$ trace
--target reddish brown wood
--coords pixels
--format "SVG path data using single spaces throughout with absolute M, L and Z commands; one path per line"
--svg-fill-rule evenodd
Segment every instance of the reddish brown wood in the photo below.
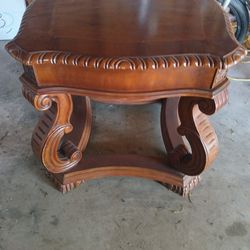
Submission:
M 88 97 L 78 97 L 67 94 L 60 94 L 56 93 L 45 95 L 41 95 L 37 93 L 33 83 L 24 78 L 20 78 L 23 82 L 23 94 L 34 106 L 38 110 L 45 111 L 34 131 L 32 138 L 32 147 L 34 152 L 42 161 L 44 165 L 52 173 L 63 172 L 75 166 L 82 159 L 82 152 L 86 147 L 89 139 L 91 128 L 91 120 L 92 122 L 90 101 Z M 59 148 L 62 154 L 60 157 L 59 153 Z
M 135 155 L 100 155 L 98 156 L 90 156 L 86 159 L 81 161 L 79 165 L 67 172 L 62 174 L 50 175 L 50 176 L 55 182 L 58 188 L 64 193 L 73 189 L 88 180 L 110 176 L 127 176 L 144 178 L 157 181 L 163 184 L 172 191 L 182 196 L 187 196 L 200 181 L 200 177 L 193 177 L 187 176 L 166 166 L 168 161 L 161 159 Z
M 211 98 L 217 93 L 223 90 L 228 85 L 228 81 L 225 77 L 224 80 L 219 83 L 215 88 L 211 90 L 189 89 L 178 89 L 157 91 L 141 93 L 134 93 L 103 91 L 102 92 L 93 90 L 79 89 L 74 88 L 70 87 L 39 87 L 35 84 L 37 88 L 36 92 L 42 95 L 48 93 L 53 93 L 64 92 L 72 94 L 70 95 L 75 95 L 88 96 L 93 100 L 105 103 L 122 104 L 140 104 L 151 103 L 155 101 L 171 97 L 188 96 Z M 21 77 L 25 82 L 25 78 L 27 78 L 27 73 Z M 33 76 L 29 76 L 30 78 Z M 31 74 L 31 72 L 28 73 Z
M 239 46 L 231 36 L 229 19 L 224 17 L 222 10 L 214 0 L 204 0 L 200 1 L 192 0 L 182 2 L 158 0 L 148 3 L 131 0 L 101 0 L 94 4 L 92 0 L 79 0 L 72 2 L 59 0 L 49 1 L 39 0 L 34 2 L 25 14 L 19 36 L 10 43 L 22 54 L 17 57 L 28 65 L 41 64 L 67 64 L 89 68 L 112 69 L 116 68 L 133 70 L 138 69 L 157 69 L 154 60 L 163 57 L 158 66 L 163 67 L 188 65 L 188 58 L 193 66 L 199 65 L 215 67 L 228 66 L 240 57 L 244 50 L 240 51 Z M 35 44 L 26 34 L 31 34 L 35 37 L 40 36 Z M 163 61 L 164 55 L 177 55 L 177 58 L 170 56 L 166 56 L 167 61 Z M 71 58 L 71 54 L 84 56 L 80 58 Z M 18 51 L 11 50 L 16 55 Z M 33 22 L 28 22 L 31 17 Z M 182 54 L 187 57 L 178 56 Z
M 228 97 L 228 92 L 227 89 L 218 93 L 213 99 L 209 99 L 189 97 L 181 97 L 178 106 L 178 114 L 174 113 L 174 119 L 172 116 L 172 121 L 177 121 L 170 123 L 168 130 L 166 125 L 169 121 L 167 119 L 167 114 L 168 102 L 163 103 L 163 116 L 162 123 L 163 137 L 166 148 L 169 153 L 169 159 L 172 166 L 183 173 L 190 175 L 198 175 L 204 171 L 210 165 L 217 155 L 218 149 L 218 141 L 214 130 L 208 119 L 207 115 L 211 115 L 227 103 Z M 185 136 L 190 147 L 190 151 L 183 140 L 182 136 Z M 172 103 L 177 106 L 178 99 L 174 99 Z
M 225 17 L 222 10 L 214 0 L 202 0 L 197 4 L 196 0 L 185 1 L 178 3 L 174 0 L 167 1 L 161 0 L 151 1 L 149 5 L 141 1 L 127 0 L 102 0 L 95 3 L 91 0 L 78 0 L 73 2 L 59 0 L 49 1 L 36 0 L 26 11 L 18 36 L 6 46 L 8 51 L 18 60 L 24 64 L 32 66 L 34 69 L 38 85 L 42 87 L 70 87 L 99 92 L 102 97 L 106 92 L 133 93 L 140 94 L 158 91 L 181 91 L 185 94 L 189 93 L 191 88 L 207 92 L 211 91 L 212 82 L 218 69 L 224 69 L 236 63 L 246 54 L 246 50 L 235 40 L 231 32 L 227 17 Z M 29 33 L 34 37 L 39 37 L 35 43 L 29 37 Z M 146 10 L 144 18 L 142 20 L 142 9 Z M 213 82 L 213 88 L 221 82 Z
M 169 159 L 171 166 L 185 174 L 194 176 L 202 173 L 214 160 L 218 152 L 218 142 L 216 134 L 212 126 L 209 121 L 207 116 L 212 114 L 226 104 L 228 99 L 228 91 L 225 89 L 217 94 L 213 99 L 196 98 L 192 97 L 170 98 L 164 101 L 162 105 L 161 118 L 162 135 L 166 149 L 169 154 Z M 186 137 L 186 141 L 184 140 L 184 136 Z
M 199 180 L 197 176 L 213 162 L 218 150 L 217 137 L 206 115 L 212 114 L 227 102 L 227 69 L 238 62 L 246 55 L 246 51 L 234 38 L 227 16 L 214 0 L 187 1 L 163 0 L 148 1 L 120 0 L 75 0 L 74 4 L 66 0 L 36 0 L 26 10 L 18 35 L 6 47 L 9 53 L 24 65 L 24 73 L 21 78 L 24 95 L 36 109 L 44 112 L 32 136 L 32 146 L 34 151 L 62 191 L 68 191 L 85 180 L 107 176 L 134 176 L 156 180 L 163 183 L 169 188 L 185 196 Z M 89 139 L 91 128 L 91 109 L 90 100 L 119 104 L 141 104 L 162 101 L 161 123 L 162 133 L 168 156 L 164 160 L 139 156 L 94 156 L 87 159 L 82 158 Z
M 178 111 L 179 102 L 180 98 L 178 97 L 173 97 L 175 98 L 170 98 L 166 99 L 162 102 L 161 117 L 161 130 L 163 139 L 167 152 L 170 153 L 178 146 L 182 144 L 185 144 L 183 139 L 181 135 L 178 133 L 177 129 L 180 125 L 180 121 Z

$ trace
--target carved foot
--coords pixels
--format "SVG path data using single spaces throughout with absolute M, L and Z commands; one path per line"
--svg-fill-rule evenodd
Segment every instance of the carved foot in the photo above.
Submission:
M 184 182 L 183 186 L 178 186 L 166 183 L 159 182 L 160 184 L 164 186 L 171 191 L 175 193 L 180 195 L 180 196 L 184 197 L 188 196 L 195 187 L 200 183 L 201 179 L 201 177 L 199 176 L 185 176 L 184 178 Z

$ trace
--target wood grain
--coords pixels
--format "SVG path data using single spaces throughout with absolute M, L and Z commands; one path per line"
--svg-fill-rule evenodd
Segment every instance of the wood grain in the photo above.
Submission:
M 37 0 L 26 10 L 18 37 L 7 46 L 10 52 L 25 64 L 47 63 L 52 64 L 60 63 L 83 67 L 111 69 L 133 70 L 137 69 L 141 70 L 149 68 L 156 69 L 170 65 L 174 67 L 183 66 L 191 66 L 228 67 L 237 62 L 245 52 L 244 48 L 238 43 L 232 34 L 232 30 L 229 24 L 229 20 L 217 2 L 213 0 L 204 0 L 200 1 L 192 0 L 182 2 L 158 0 L 148 3 L 131 0 L 100 0 L 97 4 L 93 4 L 92 0 L 75 0 L 73 4 L 68 1 L 56 0 L 52 1 Z M 36 43 L 32 43 L 26 36 L 31 33 L 40 38 Z M 32 23 L 28 21 L 32 17 Z M 216 23 L 216 29 L 212 25 Z M 144 17 L 142 12 L 144 8 Z
M 247 53 L 246 49 L 236 41 L 232 32 L 227 15 L 215 0 L 191 0 L 187 1 L 165 0 L 143 1 L 125 0 L 73 0 L 35 0 L 26 10 L 17 36 L 6 45 L 7 52 L 24 65 L 24 73 L 20 78 L 23 85 L 23 96 L 42 114 L 32 136 L 32 146 L 33 150 L 61 191 L 66 192 L 91 179 L 109 176 L 133 176 L 155 180 L 162 183 L 171 190 L 185 196 L 197 185 L 200 179 L 199 175 L 212 164 L 218 152 L 218 140 L 208 117 L 225 105 L 228 98 L 227 90 L 228 84 L 227 69 L 238 63 Z M 156 102 L 162 102 L 161 121 L 162 135 L 166 149 L 166 157 L 162 159 L 135 155 L 103 155 L 83 157 L 90 136 L 92 119 L 91 100 L 116 104 L 142 104 Z
M 171 164 L 174 168 L 188 175 L 199 175 L 213 162 L 218 152 L 218 142 L 216 134 L 206 115 L 211 115 L 214 113 L 226 104 L 228 100 L 228 92 L 225 88 L 224 91 L 222 91 L 212 99 L 203 99 L 191 97 L 181 97 L 178 106 L 178 113 L 180 121 L 180 126 L 176 128 L 180 136 L 185 136 L 191 148 L 190 152 L 185 144 L 182 143 L 176 146 L 170 154 L 169 157 Z M 163 137 L 168 150 L 169 147 L 169 135 Z
M 43 164 L 50 172 L 54 173 L 63 172 L 75 166 L 82 159 L 82 152 L 86 146 L 90 135 L 91 127 L 91 111 L 90 100 L 87 98 L 74 97 L 72 102 L 72 96 L 68 94 L 55 94 L 39 95 L 34 87 L 32 89 L 32 81 L 29 85 L 24 82 L 23 89 L 23 95 L 38 111 L 45 111 L 34 131 L 32 138 L 32 145 L 34 153 L 40 158 Z M 74 125 L 75 127 L 74 131 L 72 132 Z M 59 153 L 60 150 L 61 156 Z
M 172 191 L 182 196 L 187 196 L 200 181 L 200 176 L 193 177 L 187 176 L 167 167 L 167 161 L 162 159 L 136 155 L 102 155 L 96 156 L 91 155 L 86 159 L 81 161 L 78 165 L 70 171 L 62 174 L 50 175 L 58 188 L 64 193 L 69 191 L 77 187 L 81 184 L 91 179 L 102 178 L 110 176 L 123 176 L 143 178 L 160 182 L 166 187 Z

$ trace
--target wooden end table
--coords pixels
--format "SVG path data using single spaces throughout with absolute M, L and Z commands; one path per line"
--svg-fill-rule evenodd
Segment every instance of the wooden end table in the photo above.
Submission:
M 208 119 L 208 115 L 212 115 L 228 101 L 227 87 L 229 82 L 226 77 L 227 69 L 237 63 L 246 55 L 246 51 L 235 39 L 226 15 L 215 0 L 167 0 L 142 1 L 128 0 L 101 0 L 97 2 L 90 0 L 36 0 L 27 8 L 18 34 L 6 47 L 9 53 L 24 65 L 24 73 L 20 78 L 23 85 L 23 95 L 35 108 L 44 112 L 32 135 L 32 147 L 35 154 L 41 161 L 55 181 L 61 191 L 66 192 L 87 180 L 108 176 L 133 176 L 151 179 L 161 182 L 170 189 L 182 195 L 187 195 L 199 181 L 199 175 L 211 165 L 218 152 L 218 142 L 215 132 Z M 85 158 L 84 151 L 88 143 L 91 130 L 91 100 L 105 103 L 120 104 L 143 104 L 157 102 L 162 102 L 161 121 L 162 134 L 167 153 L 165 159 L 134 155 L 102 155 Z

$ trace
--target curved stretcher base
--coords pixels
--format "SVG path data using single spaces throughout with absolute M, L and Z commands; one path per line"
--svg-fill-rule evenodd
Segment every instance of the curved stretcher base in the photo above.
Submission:
M 161 159 L 150 157 L 134 155 L 104 155 L 102 156 L 92 156 L 87 159 L 81 161 L 74 168 L 67 172 L 59 174 L 52 174 L 47 172 L 50 177 L 55 183 L 57 187 L 61 192 L 65 193 L 77 187 L 81 184 L 89 180 L 113 176 L 118 176 L 137 177 L 157 181 L 170 190 L 182 196 L 187 196 L 200 181 L 200 176 L 193 176 L 193 177 L 185 175 L 167 166 L 167 162 Z

